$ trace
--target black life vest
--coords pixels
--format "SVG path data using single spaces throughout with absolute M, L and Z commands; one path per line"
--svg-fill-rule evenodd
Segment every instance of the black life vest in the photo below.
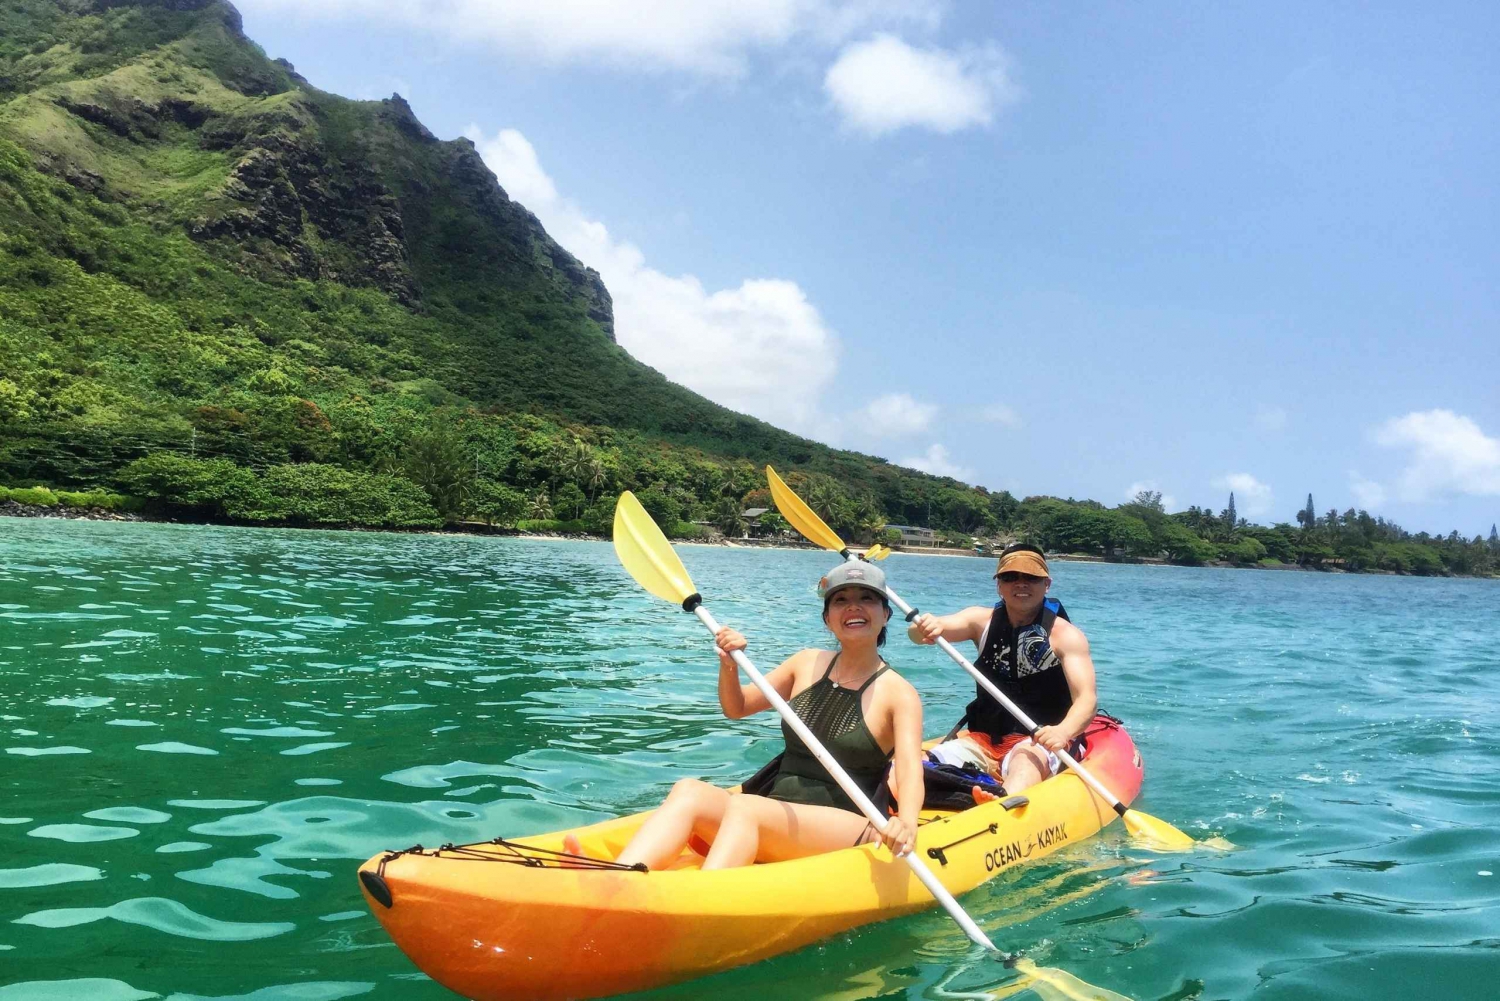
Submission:
M 1072 621 L 1058 600 L 1046 597 L 1034 622 L 1017 628 L 1011 625 L 1003 600 L 996 603 L 981 652 L 974 666 L 1040 726 L 1053 725 L 1062 721 L 1074 703 L 1060 661 L 1050 645 L 1050 634 L 1057 618 Z M 1027 728 L 976 683 L 976 699 L 967 706 L 966 718 L 969 728 L 997 740 L 1011 733 L 1027 733 Z

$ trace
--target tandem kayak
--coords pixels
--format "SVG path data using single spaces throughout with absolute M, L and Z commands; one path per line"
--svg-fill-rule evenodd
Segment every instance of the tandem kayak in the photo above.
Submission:
M 865 845 L 796 860 L 702 872 L 702 856 L 689 847 L 670 868 L 646 873 L 611 863 L 646 817 L 646 812 L 568 831 L 468 845 L 384 852 L 369 859 L 358 871 L 365 901 L 399 948 L 428 976 L 474 1001 L 546 1001 L 595 998 L 683 981 L 778 955 L 853 928 L 930 908 L 936 902 L 908 867 L 878 845 Z M 1014 796 L 955 812 L 923 811 L 916 849 L 950 892 L 962 894 L 1003 871 L 1083 840 L 1116 818 L 1114 810 L 1067 771 Z M 1091 773 L 1128 805 L 1139 792 L 1144 768 L 1132 740 L 1118 723 L 1102 715 L 1087 729 L 1082 757 Z M 581 842 L 584 867 L 560 864 L 563 837 L 571 832 Z

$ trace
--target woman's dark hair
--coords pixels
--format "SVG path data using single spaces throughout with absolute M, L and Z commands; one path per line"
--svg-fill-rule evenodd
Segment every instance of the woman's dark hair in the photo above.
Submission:
M 834 592 L 824 597 L 823 606 L 823 618 L 826 627 L 828 614 L 833 596 Z M 888 620 L 892 614 L 892 608 L 887 598 L 882 594 L 880 598 L 882 607 Z M 877 638 L 877 647 L 883 646 L 886 642 L 888 629 L 887 625 L 883 625 Z

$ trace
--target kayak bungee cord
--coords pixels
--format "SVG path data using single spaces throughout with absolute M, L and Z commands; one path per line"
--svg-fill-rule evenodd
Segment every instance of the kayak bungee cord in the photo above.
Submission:
M 584 871 L 595 870 L 644 873 L 649 871 L 644 864 L 625 865 L 609 860 L 527 845 L 497 837 L 491 840 L 460 845 L 449 842 L 431 850 L 419 844 L 403 849 L 389 850 L 380 857 L 374 871 L 363 869 L 359 870 L 359 878 L 369 893 L 387 909 L 393 905 L 393 895 L 385 879 L 385 871 L 388 864 L 403 856 L 410 855 L 461 862 L 489 862 L 523 866 L 528 868 L 561 869 Z M 481 850 L 481 848 L 503 848 L 504 853 Z
M 436 858 L 449 858 L 460 861 L 482 861 L 521 865 L 534 868 L 602 869 L 607 870 L 645 872 L 650 870 L 642 863 L 627 865 L 609 860 L 527 845 L 497 837 L 491 840 L 460 845 L 447 843 L 431 850 L 419 844 L 409 848 L 389 851 L 380 860 L 378 872 L 383 875 L 385 864 L 403 855 L 423 855 Z M 496 846 L 509 851 L 509 855 L 477 850 L 482 847 Z

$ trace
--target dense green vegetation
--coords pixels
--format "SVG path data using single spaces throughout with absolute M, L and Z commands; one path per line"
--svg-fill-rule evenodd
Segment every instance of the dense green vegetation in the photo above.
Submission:
M 1004 499 L 995 504 L 1008 513 L 996 523 L 1010 537 L 1033 542 L 1053 551 L 1131 558 L 1160 557 L 1186 565 L 1225 562 L 1242 566 L 1294 564 L 1313 568 L 1431 574 L 1494 574 L 1500 571 L 1500 537 L 1492 527 L 1490 538 L 1463 539 L 1455 532 L 1446 537 L 1409 533 L 1395 524 L 1361 510 L 1331 510 L 1320 516 L 1299 511 L 1299 526 L 1283 523 L 1269 527 L 1252 524 L 1235 514 L 1232 493 L 1227 507 L 1218 513 L 1195 507 L 1170 515 L 1163 509 L 1159 493 L 1140 493 L 1133 502 L 1109 510 L 1096 502 L 1035 497 L 1019 502 Z
M 111 485 L 130 462 L 165 450 L 191 458 L 225 458 L 261 474 L 276 464 L 316 463 L 365 472 L 401 469 L 436 489 L 413 447 L 461 417 L 475 439 L 514 439 L 520 416 L 533 414 L 555 432 L 684 463 L 751 459 L 816 470 L 886 499 L 963 488 L 810 442 L 708 402 L 636 362 L 613 342 L 608 294 L 595 276 L 554 243 L 524 209 L 507 199 L 467 141 L 438 142 L 401 101 L 355 102 L 317 91 L 241 36 L 233 9 L 214 0 L 127 3 L 84 0 L 27 0 L 0 13 L 0 77 L 11 99 L 0 105 L 0 477 L 14 484 Z
M 662 525 L 681 537 L 744 530 L 743 509 L 770 506 L 759 466 L 770 461 L 848 539 L 874 540 L 887 522 L 936 526 L 950 545 L 969 545 L 973 536 L 1033 539 L 1050 549 L 1185 562 L 1284 562 L 1430 573 L 1492 571 L 1497 543 L 1415 537 L 1358 511 L 1267 529 L 1197 511 L 1169 515 L 1148 497 L 1123 507 L 994 493 L 811 442 L 713 404 L 638 363 L 614 343 L 610 300 L 597 276 L 556 244 L 525 209 L 506 198 L 468 141 L 438 142 L 399 99 L 359 103 L 321 92 L 242 36 L 237 12 L 221 0 L 16 0 L 0 8 L 0 482 L 18 504 L 140 505 L 160 514 L 253 523 L 420 528 L 467 521 L 537 530 L 605 532 L 618 492 L 631 488 Z

